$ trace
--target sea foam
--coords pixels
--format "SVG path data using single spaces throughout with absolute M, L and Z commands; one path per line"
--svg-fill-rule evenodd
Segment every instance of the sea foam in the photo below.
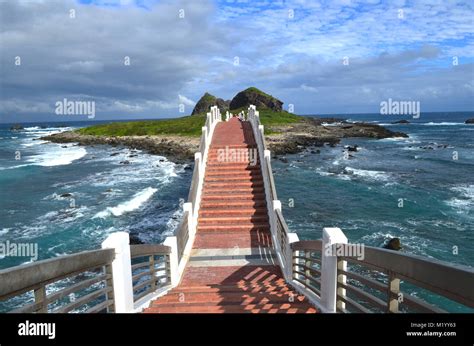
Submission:
M 133 211 L 141 207 L 146 201 L 150 199 L 157 190 L 156 188 L 149 187 L 135 194 L 132 199 L 129 200 L 114 207 L 108 207 L 107 209 L 96 214 L 93 218 L 103 218 L 107 217 L 111 215 L 116 216 L 120 216 L 125 213 Z

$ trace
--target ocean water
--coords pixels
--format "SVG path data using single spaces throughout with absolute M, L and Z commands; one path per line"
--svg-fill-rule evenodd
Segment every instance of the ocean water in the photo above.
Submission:
M 463 124 L 466 119 L 474 117 L 474 112 L 468 113 L 424 113 L 418 120 L 404 118 L 412 123 L 405 125 L 390 124 L 400 118 L 378 115 L 356 115 L 344 116 L 353 121 L 364 121 L 381 124 L 392 130 L 408 133 L 409 138 L 381 139 L 345 139 L 336 147 L 315 148 L 320 150 L 320 155 L 307 150 L 300 154 L 286 156 L 288 164 L 275 159 L 272 164 L 279 198 L 282 202 L 283 213 L 290 229 L 298 234 L 301 240 L 321 239 L 323 227 L 340 227 L 351 242 L 380 247 L 392 237 L 400 237 L 402 246 L 401 251 L 474 267 L 474 125 Z M 450 302 L 442 301 L 425 293 L 420 293 L 421 297 L 452 311 L 470 311 Z M 358 145 L 359 151 L 350 153 L 353 157 L 345 160 L 344 149 L 346 145 Z M 416 290 L 408 289 L 414 295 Z
M 403 247 L 402 251 L 474 267 L 474 125 L 464 125 L 465 119 L 474 117 L 474 113 L 422 113 L 420 119 L 408 119 L 412 124 L 396 125 L 390 123 L 402 118 L 370 114 L 340 116 L 353 121 L 367 121 L 387 126 L 390 130 L 406 132 L 410 138 L 382 139 L 345 139 L 336 147 L 321 147 L 319 155 L 306 149 L 303 153 L 285 156 L 288 162 L 273 160 L 273 167 L 278 193 L 289 228 L 303 239 L 320 239 L 323 227 L 340 227 L 351 242 L 361 242 L 373 246 L 381 246 L 392 237 L 399 237 Z M 193 167 L 173 163 L 164 158 L 125 148 L 100 146 L 84 147 L 73 144 L 61 145 L 36 140 L 39 136 L 89 125 L 89 123 L 69 123 L 70 127 L 62 128 L 56 123 L 46 124 L 48 128 L 41 128 L 36 124 L 24 124 L 25 131 L 10 131 L 10 125 L 0 125 L 0 241 L 38 243 L 38 260 L 98 247 L 109 233 L 122 230 L 130 232 L 144 242 L 159 243 L 176 228 L 181 215 L 180 200 L 187 197 Z M 8 256 L 0 259 L 0 269 L 28 262 L 30 258 Z M 344 145 L 358 145 L 360 151 L 351 153 L 353 157 L 344 159 Z M 119 163 L 125 160 L 131 161 L 128 165 Z
M 180 219 L 181 213 L 180 200 L 187 197 L 192 171 L 189 166 L 172 163 L 164 157 L 156 156 L 126 148 L 98 146 L 78 146 L 74 144 L 56 144 L 38 140 L 40 136 L 90 125 L 85 123 L 71 123 L 69 127 L 57 127 L 58 123 L 46 124 L 47 128 L 41 128 L 36 124 L 24 124 L 25 131 L 10 131 L 11 125 L 0 125 L 0 243 L 38 243 L 38 260 L 90 249 L 99 248 L 101 243 L 111 232 L 128 231 L 144 242 L 159 243 L 168 235 L 172 234 Z M 29 262 L 31 257 L 6 256 L 0 259 L 0 269 Z M 127 160 L 130 164 L 120 164 Z

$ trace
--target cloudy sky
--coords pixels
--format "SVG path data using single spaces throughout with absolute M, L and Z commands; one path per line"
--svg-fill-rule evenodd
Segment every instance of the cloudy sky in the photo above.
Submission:
M 382 1 L 332 0 L 324 1 L 208 0 L 170 1 L 144 0 L 62 0 L 0 0 L 0 122 L 59 120 L 88 120 L 84 115 L 55 115 L 55 102 L 65 99 L 76 101 L 95 101 L 96 119 L 157 118 L 181 116 L 180 105 L 184 105 L 184 114 L 190 114 L 195 103 L 205 91 L 228 100 L 238 91 L 254 85 L 282 100 L 286 109 L 292 103 L 297 114 L 329 114 L 379 112 L 380 102 L 388 99 L 420 101 L 422 111 L 451 111 L 474 110 L 474 2 L 445 0 L 415 1 Z

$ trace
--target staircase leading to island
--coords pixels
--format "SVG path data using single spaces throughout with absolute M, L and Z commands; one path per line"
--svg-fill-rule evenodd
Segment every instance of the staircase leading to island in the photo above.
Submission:
M 204 313 L 234 312 L 265 313 L 284 313 L 317 312 L 303 295 L 299 294 L 286 283 L 276 259 L 272 244 L 261 166 L 257 156 L 252 163 L 249 159 L 257 149 L 250 123 L 234 117 L 227 122 L 217 124 L 210 146 L 195 239 L 189 260 L 180 284 L 165 295 L 152 302 L 144 312 L 151 313 L 199 312 Z
M 438 304 L 445 301 L 452 312 L 474 312 L 474 268 L 390 250 L 350 243 L 340 228 L 323 228 L 321 240 L 299 240 L 297 234 L 290 232 L 283 216 L 273 177 L 270 154 L 265 142 L 264 129 L 255 106 L 250 106 L 244 120 L 226 114 L 224 122 L 218 108 L 214 106 L 208 114 L 202 133 L 199 150 L 195 155 L 195 163 L 188 200 L 183 206 L 183 217 L 173 236 L 167 237 L 163 244 L 130 245 L 128 232 L 111 233 L 98 249 L 27 264 L 0 271 L 0 311 L 21 312 L 135 312 L 160 313 L 195 312 L 199 313 L 238 312 L 268 313 L 359 312 L 446 312 Z M 430 291 L 431 302 L 418 298 L 416 292 Z

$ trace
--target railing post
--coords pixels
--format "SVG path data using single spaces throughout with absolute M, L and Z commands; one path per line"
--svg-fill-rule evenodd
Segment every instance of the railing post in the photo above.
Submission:
M 321 302 L 326 312 L 336 312 L 337 290 L 338 274 L 337 276 L 338 268 L 338 259 L 335 253 L 334 255 L 332 245 L 339 243 L 347 244 L 347 238 L 339 228 L 324 228 L 323 232 L 321 258 Z
M 35 303 L 41 303 L 40 308 L 36 311 L 39 313 L 47 313 L 48 311 L 48 305 L 46 302 L 46 290 L 45 285 L 41 285 L 40 287 L 34 290 L 34 295 Z
M 291 243 L 298 242 L 299 238 L 297 234 L 295 233 L 287 233 L 288 239 L 288 252 L 287 261 L 288 265 L 287 272 L 287 280 L 292 282 L 293 278 L 293 255 L 298 256 L 299 254 L 299 250 L 294 253 L 291 249 Z
M 204 143 L 206 143 L 207 142 L 208 130 L 206 126 L 203 126 L 202 129 L 202 135 L 204 139 Z
M 171 280 L 171 284 L 173 287 L 179 284 L 179 266 L 178 253 L 177 238 L 174 236 L 168 236 L 163 243 L 165 245 L 170 247 L 171 249 L 171 253 L 169 254 L 170 258 L 170 266 Z
M 388 290 L 389 288 L 388 297 L 388 312 L 394 313 L 398 313 L 399 311 L 399 307 L 398 296 L 400 292 L 400 279 L 396 278 L 393 272 L 389 272 L 389 285 Z
M 194 232 L 195 220 L 193 212 L 193 208 L 195 211 L 195 207 L 191 202 L 187 202 L 183 204 L 183 213 L 189 212 L 188 213 L 188 234 L 191 235 L 191 231 Z
M 114 311 L 117 313 L 123 313 L 132 312 L 134 307 L 132 279 L 131 260 L 129 238 L 129 234 L 126 232 L 116 232 L 109 235 L 102 243 L 102 249 L 113 248 L 115 251 L 115 257 L 111 265 L 112 268 L 114 300 Z

